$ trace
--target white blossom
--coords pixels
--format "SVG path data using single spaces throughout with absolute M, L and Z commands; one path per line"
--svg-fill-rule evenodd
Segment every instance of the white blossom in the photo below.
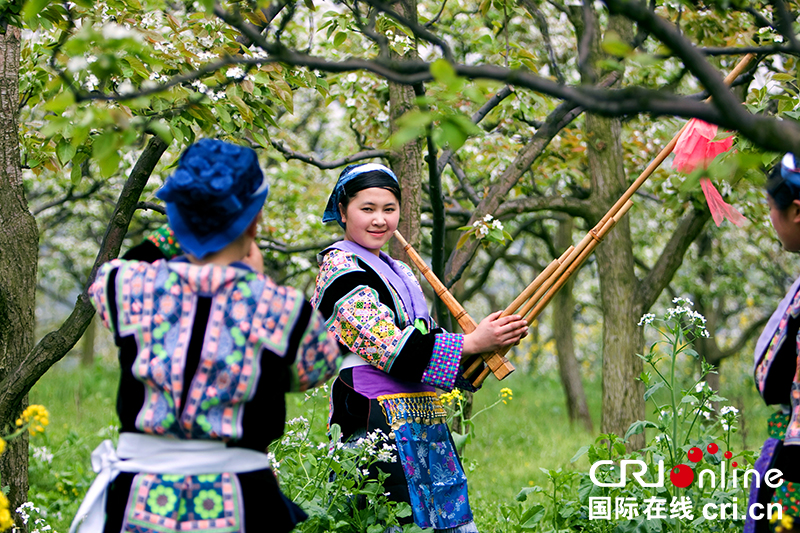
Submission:
M 227 77 L 232 78 L 238 79 L 243 78 L 245 74 L 243 69 L 240 67 L 232 67 L 227 70 L 226 75 Z
M 731 412 L 734 416 L 735 415 L 739 413 L 739 411 L 736 407 L 728 405 L 729 406 L 724 406 L 720 409 L 720 413 L 721 415 L 725 415 Z
M 638 326 L 648 325 L 651 324 L 656 317 L 655 314 L 649 313 L 645 313 L 641 318 L 638 324 Z

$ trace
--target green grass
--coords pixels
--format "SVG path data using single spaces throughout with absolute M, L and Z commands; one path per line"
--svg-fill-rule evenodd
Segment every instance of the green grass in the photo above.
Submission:
M 468 472 L 470 495 L 480 531 L 502 530 L 499 508 L 511 503 L 522 488 L 536 485 L 547 487 L 549 482 L 541 469 L 589 469 L 585 456 L 573 464 L 570 460 L 579 448 L 593 442 L 599 432 L 601 388 L 599 382 L 588 382 L 586 391 L 596 432 L 594 435 L 569 423 L 562 388 L 555 375 L 534 377 L 517 372 L 501 383 L 491 378 L 476 396 L 476 411 L 496 400 L 502 386 L 513 389 L 513 399 L 506 405 L 500 404 L 476 418 L 475 433 L 464 454 L 464 463 Z M 83 494 L 91 481 L 90 453 L 109 433 L 109 427 L 118 424 L 114 407 L 119 373 L 114 365 L 98 364 L 91 368 L 72 367 L 62 364 L 51 369 L 31 391 L 30 402 L 45 405 L 50 412 L 50 424 L 45 435 L 31 438 L 32 447 L 46 445 L 55 456 L 49 466 L 37 460 L 31 460 L 31 499 L 51 512 L 48 522 L 58 531 L 65 532 Z M 745 415 L 745 436 L 748 447 L 757 449 L 766 436 L 765 421 L 772 409 L 763 405 L 752 384 L 752 378 L 731 364 L 731 371 L 723 375 L 721 393 L 741 408 Z M 303 415 L 312 420 L 314 431 L 311 438 L 323 439 L 327 414 L 327 397 L 321 392 L 310 402 L 304 402 L 304 394 L 291 394 L 287 399 L 289 417 Z M 740 434 L 734 446 L 737 450 L 743 447 Z M 311 408 L 316 411 L 312 419 Z

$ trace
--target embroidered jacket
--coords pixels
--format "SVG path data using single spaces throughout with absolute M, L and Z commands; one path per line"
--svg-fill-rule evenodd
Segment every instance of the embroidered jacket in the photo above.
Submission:
M 317 386 L 333 376 L 340 361 L 338 345 L 328 334 L 321 316 L 294 289 L 277 285 L 272 280 L 243 266 L 193 265 L 187 262 L 159 260 L 153 263 L 115 260 L 103 266 L 89 293 L 105 326 L 112 330 L 120 350 L 121 378 L 117 406 L 122 432 L 138 432 L 178 439 L 218 440 L 236 446 L 265 452 L 269 443 L 282 435 L 285 416 L 284 392 Z M 299 511 L 280 494 L 272 474 L 268 470 L 239 474 L 213 474 L 206 476 L 121 474 L 109 492 L 107 531 L 188 531 L 211 530 L 220 533 L 259 529 L 258 513 L 267 512 L 272 518 L 275 531 L 292 529 Z
M 779 404 L 790 405 L 791 417 L 785 430 L 784 445 L 800 445 L 800 368 L 797 355 L 800 350 L 800 338 L 798 331 L 800 324 L 800 291 L 792 295 L 787 295 L 786 307 L 780 317 L 774 315 L 761 337 L 767 342 L 763 353 L 756 353 L 755 380 L 758 389 L 767 404 Z M 775 318 L 780 318 L 776 326 L 771 326 Z M 760 338 L 759 347 L 763 343 Z
M 421 382 L 447 390 L 454 388 L 463 344 L 463 336 L 434 329 L 434 324 L 427 324 L 421 329 L 414 325 L 395 290 L 382 276 L 352 253 L 335 249 L 325 251 L 321 259 L 320 269 L 311 303 L 327 318 L 326 326 L 341 345 L 343 352 L 353 352 L 375 367 L 396 378 L 412 382 Z M 400 264 L 410 272 L 408 265 Z

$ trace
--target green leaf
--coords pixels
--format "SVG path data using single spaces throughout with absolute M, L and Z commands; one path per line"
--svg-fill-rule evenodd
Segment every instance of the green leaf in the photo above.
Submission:
M 56 147 L 56 153 L 59 160 L 62 165 L 64 165 L 74 157 L 77 151 L 75 147 L 69 142 L 65 139 L 62 138 L 58 143 Z
M 103 159 L 111 153 L 116 151 L 117 146 L 118 136 L 113 132 L 105 132 L 95 137 L 92 142 L 92 150 L 93 158 L 99 161 Z
M 62 113 L 66 108 L 75 102 L 74 94 L 71 91 L 67 90 L 60 93 L 54 98 L 44 105 L 44 109 L 50 111 L 58 115 Z
M 581 457 L 588 452 L 588 451 L 590 447 L 589 445 L 585 445 L 580 448 L 570 460 L 571 464 L 575 462 Z
M 656 428 L 657 426 L 653 423 L 649 421 L 644 421 L 640 420 L 631 424 L 625 434 L 624 439 L 627 440 L 630 436 L 639 434 L 643 432 L 647 427 Z
M 73 160 L 70 176 L 71 183 L 76 186 L 80 183 L 82 177 L 82 173 L 81 169 L 80 164 L 76 164 Z
M 459 239 L 456 245 L 456 249 L 460 249 L 466 244 L 469 239 L 471 232 L 467 232 L 469 233 L 464 233 Z
M 659 381 L 654 384 L 647 389 L 644 394 L 644 400 L 646 401 L 656 392 L 660 389 L 666 386 L 665 382 Z
M 602 45 L 604 51 L 616 57 L 626 57 L 634 51 L 625 40 L 621 39 L 619 35 L 612 31 L 608 31 L 605 35 Z
M 448 61 L 444 59 L 439 59 L 430 64 L 430 70 L 431 74 L 436 80 L 446 84 L 448 84 L 457 78 L 456 72 Z
M 538 486 L 532 487 L 526 487 L 520 490 L 520 491 L 516 496 L 516 501 L 521 502 L 526 501 L 529 494 L 543 492 L 542 488 Z
M 163 140 L 165 144 L 169 145 L 173 141 L 173 136 L 171 130 L 169 126 L 164 120 L 160 120 L 149 123 L 149 129 Z
M 97 161 L 100 168 L 101 177 L 107 178 L 111 177 L 118 169 L 120 161 L 120 155 L 118 151 L 113 151 Z
M 544 506 L 540 504 L 536 504 L 526 511 L 521 517 L 520 521 L 525 521 L 519 526 L 523 529 L 535 529 L 545 516 L 545 510 Z
M 28 0 L 25 4 L 23 8 L 22 15 L 23 19 L 30 22 L 35 20 L 36 18 L 41 12 L 50 2 L 50 0 Z M 6 6 L 4 9 L 8 9 Z
M 259 132 L 254 130 L 251 130 L 251 134 L 258 144 L 264 148 L 269 148 L 270 144 L 268 140 Z
M 347 39 L 347 35 L 343 32 L 340 31 L 335 34 L 333 41 L 334 46 L 337 47 L 341 46 L 345 41 Z

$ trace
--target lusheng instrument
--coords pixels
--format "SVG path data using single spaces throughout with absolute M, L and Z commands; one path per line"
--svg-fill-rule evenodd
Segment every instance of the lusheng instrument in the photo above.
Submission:
M 417 252 L 404 238 L 399 231 L 395 231 L 394 236 L 399 241 L 411 260 L 417 267 L 433 288 L 435 293 L 442 301 L 456 320 L 464 333 L 470 333 L 476 329 L 477 324 L 434 273 Z M 491 370 L 497 378 L 502 380 L 516 369 L 505 357 L 504 354 L 488 353 L 475 358 L 471 370 L 462 375 L 467 379 L 486 363 L 486 368 L 481 370 L 487 373 L 477 383 L 473 382 L 475 386 L 480 385 Z
M 672 152 L 686 127 L 686 124 L 659 153 L 597 224 L 577 245 L 569 247 L 560 257 L 549 264 L 500 315 L 507 316 L 516 313 L 524 316 L 529 326 L 533 323 L 559 290 L 577 270 L 619 220 L 628 212 L 633 205 L 631 198 L 640 187 Z M 473 331 L 477 325 L 474 321 L 430 269 L 415 250 L 405 241 L 399 233 L 394 232 L 411 259 L 424 275 L 466 333 Z M 475 386 L 480 386 L 491 371 L 501 381 L 515 369 L 505 356 L 511 346 L 489 354 L 483 354 L 472 362 L 462 375 Z M 729 86 L 745 69 L 756 54 L 746 54 L 724 80 Z

